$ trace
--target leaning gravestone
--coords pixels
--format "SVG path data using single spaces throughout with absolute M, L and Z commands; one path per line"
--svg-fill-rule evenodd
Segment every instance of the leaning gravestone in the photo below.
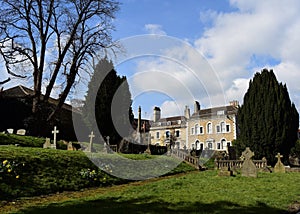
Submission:
M 286 171 L 284 164 L 281 162 L 281 158 L 284 157 L 279 153 L 275 156 L 278 158 L 277 162 L 274 167 L 274 172 L 277 173 L 285 173 Z
M 254 156 L 254 152 L 251 151 L 249 147 L 247 147 L 245 151 L 242 154 L 242 155 L 245 159 L 242 166 L 241 171 L 241 175 L 247 177 L 257 177 L 257 171 L 256 167 L 251 158 Z
M 20 135 L 25 135 L 26 134 L 26 130 L 24 129 L 20 129 L 16 131 L 18 132 L 15 134 Z

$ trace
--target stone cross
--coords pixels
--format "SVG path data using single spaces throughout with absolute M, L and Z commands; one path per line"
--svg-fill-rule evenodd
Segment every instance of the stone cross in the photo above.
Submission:
M 89 136 L 90 140 L 89 151 L 92 152 L 93 139 L 95 136 L 93 132 L 93 130 Z
M 55 150 L 56 148 L 56 136 L 59 132 L 59 129 L 58 131 L 56 126 L 54 126 L 54 131 L 53 129 L 52 133 L 54 136 L 54 141 L 53 139 L 54 145 Z
M 279 152 L 275 157 L 277 157 L 278 160 L 276 161 L 281 162 L 281 158 L 284 156 L 282 154 L 281 156 Z
M 246 159 L 244 160 L 249 160 L 250 159 L 254 156 L 254 152 L 251 151 L 249 147 L 248 146 L 244 152 L 242 152 L 242 156 Z
M 279 153 L 274 157 L 277 157 L 278 161 L 277 159 L 277 162 L 274 167 L 274 172 L 277 173 L 285 173 L 286 171 L 284 164 L 281 162 L 281 158 L 284 157 Z

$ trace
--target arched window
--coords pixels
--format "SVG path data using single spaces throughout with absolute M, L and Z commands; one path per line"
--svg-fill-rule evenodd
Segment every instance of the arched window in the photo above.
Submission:
M 207 132 L 208 134 L 212 134 L 212 124 L 210 121 L 207 125 Z
M 196 150 L 199 150 L 200 148 L 200 142 L 198 140 L 195 142 L 196 146 Z
M 226 139 L 222 139 L 221 142 L 221 149 L 226 148 Z

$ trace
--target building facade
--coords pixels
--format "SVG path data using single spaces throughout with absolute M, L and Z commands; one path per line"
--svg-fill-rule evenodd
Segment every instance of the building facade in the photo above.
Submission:
M 190 114 L 190 110 L 187 105 L 184 112 L 184 116 L 180 116 L 164 118 L 160 118 L 160 109 L 157 107 L 154 108 L 154 119 L 151 125 L 150 131 L 151 137 L 151 145 L 167 145 L 172 142 L 175 148 L 184 149 L 189 149 L 204 150 L 202 149 L 212 150 L 227 151 L 228 147 L 232 145 L 232 141 L 237 138 L 237 121 L 238 101 L 232 101 L 228 106 L 224 106 L 205 109 L 200 109 L 200 105 L 196 100 L 194 107 L 194 111 L 192 115 Z
M 151 124 L 150 132 L 151 138 L 151 144 L 154 145 L 164 146 L 168 146 L 171 144 L 177 148 L 181 149 L 186 145 L 187 135 L 186 137 L 187 122 L 185 117 L 183 116 L 177 116 L 173 117 L 161 118 L 161 111 L 159 107 L 155 107 L 154 110 L 154 118 Z

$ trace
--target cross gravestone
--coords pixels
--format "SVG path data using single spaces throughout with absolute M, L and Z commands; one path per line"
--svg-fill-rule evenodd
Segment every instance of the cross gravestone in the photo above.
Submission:
M 52 133 L 54 136 L 53 143 L 54 141 L 53 148 L 56 149 L 56 140 L 57 140 L 56 136 L 59 132 L 59 129 L 58 131 L 56 126 L 54 126 L 54 131 L 53 129 Z
M 92 152 L 93 146 L 93 139 L 95 136 L 93 132 L 93 130 L 89 136 L 90 140 L 89 145 L 89 152 Z
M 242 151 L 242 155 L 245 159 L 242 165 L 241 171 L 241 175 L 247 177 L 257 177 L 257 171 L 256 167 L 251 158 L 254 156 L 254 152 L 251 151 L 249 147 L 247 147 L 243 153 Z
M 51 148 L 50 138 L 46 138 L 46 140 L 44 144 L 43 143 L 43 148 Z
M 283 157 L 279 152 L 276 156 L 278 160 L 277 161 L 277 162 L 274 167 L 274 172 L 277 173 L 285 173 L 286 171 L 284 164 L 281 162 L 281 158 Z
M 15 134 L 20 135 L 25 135 L 26 134 L 26 130 L 24 129 L 20 129 L 16 131 L 18 132 Z

